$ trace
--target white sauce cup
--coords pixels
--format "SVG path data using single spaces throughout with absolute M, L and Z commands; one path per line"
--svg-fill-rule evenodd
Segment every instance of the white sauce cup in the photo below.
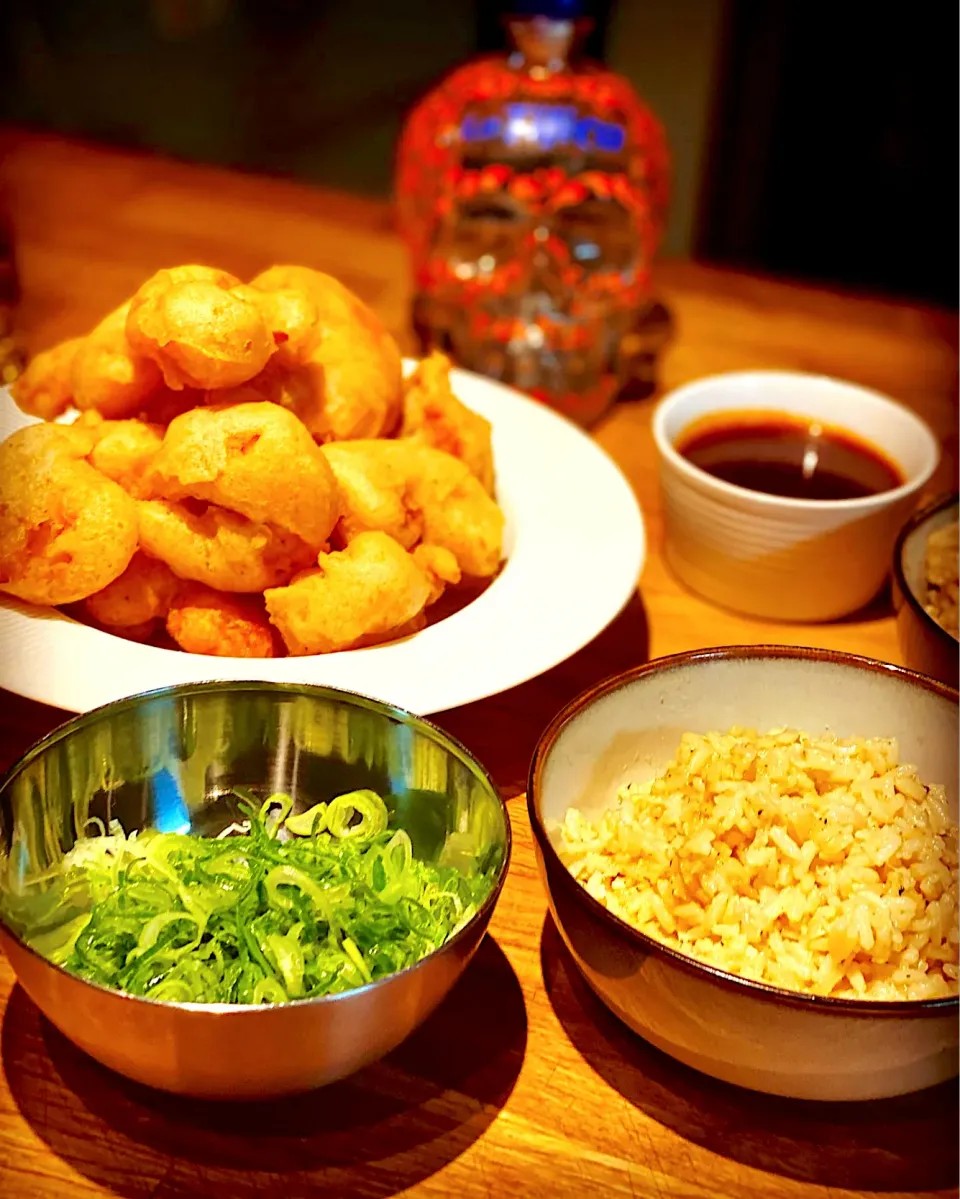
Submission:
M 677 389 L 662 400 L 653 417 L 653 434 L 659 458 L 666 538 L 666 558 L 672 570 L 687 587 L 715 603 L 740 612 L 772 620 L 815 622 L 834 620 L 869 604 L 885 582 L 897 533 L 938 464 L 940 447 L 928 426 L 908 408 L 872 390 L 827 377 L 797 372 L 733 372 L 702 379 Z M 744 412 L 753 408 L 823 421 L 878 449 L 897 466 L 905 482 L 893 489 L 856 499 L 816 500 L 782 497 L 740 487 L 715 478 L 682 456 L 675 447 L 683 431 L 702 417 L 719 412 Z

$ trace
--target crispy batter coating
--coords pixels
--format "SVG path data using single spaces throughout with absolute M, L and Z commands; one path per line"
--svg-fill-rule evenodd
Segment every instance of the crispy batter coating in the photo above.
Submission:
M 415 496 L 416 482 L 409 468 L 409 455 L 389 451 L 385 453 L 372 448 L 387 442 L 365 440 L 351 443 L 329 443 L 323 447 L 323 452 L 333 471 L 340 489 L 342 513 L 334 538 L 338 544 L 346 544 L 363 532 L 377 530 L 388 534 L 407 549 L 411 549 L 423 538 L 424 516 Z
M 74 430 L 86 430 L 92 435 L 94 445 L 97 438 L 99 430 L 107 423 L 102 415 L 93 408 L 79 413 L 73 421 L 67 425 Z
M 269 399 L 292 407 L 319 441 L 374 438 L 392 433 L 399 419 L 401 400 L 401 359 L 397 345 L 372 311 L 336 279 L 305 267 L 274 266 L 252 280 L 252 286 L 266 292 L 304 293 L 318 312 L 318 337 L 290 335 L 295 345 L 284 354 L 283 371 L 269 371 L 253 386 Z
M 92 450 L 91 432 L 54 425 L 33 425 L 15 432 L 0 445 L 0 589 L 23 600 L 39 604 L 56 605 L 76 602 L 105 587 L 126 569 L 137 546 L 136 504 L 119 485 L 101 475 L 83 458 Z
M 146 481 L 147 472 L 162 443 L 163 431 L 160 426 L 133 419 L 116 421 L 101 421 L 99 425 L 88 424 L 97 438 L 88 460 L 98 471 L 119 484 L 135 499 L 143 498 L 149 493 Z M 77 423 L 81 423 L 90 414 L 84 414 Z
M 110 584 L 83 600 L 83 609 L 86 615 L 96 623 L 110 630 L 133 630 L 134 639 L 140 640 L 152 631 L 156 620 L 165 617 L 182 582 L 164 563 L 137 551 L 124 572 Z
M 412 552 L 414 561 L 427 577 L 431 585 L 431 591 L 428 606 L 439 600 L 448 586 L 455 586 L 461 582 L 462 573 L 455 557 L 450 551 L 440 546 L 420 544 Z
M 72 371 L 74 359 L 83 339 L 75 338 L 60 343 L 36 355 L 10 388 L 10 394 L 19 408 L 23 411 L 47 421 L 54 420 L 73 404 L 73 390 Z
M 147 501 L 139 505 L 140 545 L 148 554 L 166 563 L 179 577 L 196 581 L 220 591 L 254 593 L 288 582 L 296 573 L 313 564 L 317 553 L 293 534 L 264 523 L 255 522 L 225 509 L 195 501 Z
M 447 549 L 454 556 L 463 575 L 484 579 L 496 574 L 502 555 L 503 513 L 464 463 L 441 450 L 404 440 L 364 440 L 325 445 L 323 449 L 340 486 L 344 513 L 337 532 L 348 543 L 364 530 L 379 529 L 389 532 L 408 547 L 419 541 Z
M 167 631 L 180 648 L 191 653 L 228 657 L 263 658 L 277 656 L 276 636 L 260 604 L 250 597 L 224 594 L 195 582 L 184 586 L 178 593 L 167 615 L 166 624 Z
M 276 346 L 273 360 L 286 367 L 302 365 L 308 361 L 320 342 L 322 332 L 318 307 L 309 293 L 302 289 L 291 287 L 266 290 L 248 284 L 234 290 L 259 307 Z
M 160 385 L 160 371 L 154 363 L 131 345 L 126 332 L 127 317 L 130 306 L 128 301 L 109 314 L 82 341 L 76 350 L 72 365 L 72 384 L 75 405 L 81 410 L 94 409 L 107 418 L 124 418 L 138 412 L 152 392 Z
M 204 389 L 236 387 L 261 371 L 277 347 L 258 304 L 253 302 L 247 289 L 232 275 L 210 268 L 187 266 L 159 271 L 140 288 L 131 301 L 125 328 L 133 346 L 159 366 L 167 386 L 175 390 L 187 387 Z
M 292 367 L 281 359 L 278 351 L 257 376 L 239 388 L 205 392 L 205 404 L 222 405 L 249 402 L 270 402 L 287 410 L 296 416 L 319 442 L 329 439 L 329 423 L 325 406 L 324 372 L 321 364 L 310 362 Z
M 299 574 L 289 586 L 267 590 L 264 597 L 271 622 L 279 629 L 289 652 L 294 655 L 321 654 L 377 643 L 405 633 L 428 605 L 436 587 L 436 576 L 428 577 L 410 554 L 391 537 L 381 532 L 369 532 L 358 535 L 345 550 L 319 555 L 317 568 Z
M 421 362 L 405 384 L 403 400 L 403 416 L 399 436 L 446 451 L 464 462 L 483 485 L 488 494 L 494 494 L 494 465 L 490 422 L 464 405 L 453 393 L 450 381 L 450 360 L 441 353 L 435 352 Z
M 37 456 L 38 460 L 64 462 L 85 458 L 93 449 L 96 439 L 93 427 L 80 419 L 71 424 L 32 424 L 13 433 L 0 444 L 0 450 L 10 454 L 11 458 L 2 460 L 2 464 L 9 465 L 10 470 L 15 469 L 14 463 L 24 468 L 24 481 L 29 479 L 27 457 Z M 5 481 L 8 473 L 6 469 L 0 477 Z
M 159 499 L 183 499 L 188 496 L 227 508 L 260 523 L 271 524 L 295 534 L 316 550 L 325 543 L 340 514 L 340 494 L 326 458 L 299 420 L 281 407 L 261 401 L 225 407 L 196 408 L 171 422 L 149 472 L 152 494 Z

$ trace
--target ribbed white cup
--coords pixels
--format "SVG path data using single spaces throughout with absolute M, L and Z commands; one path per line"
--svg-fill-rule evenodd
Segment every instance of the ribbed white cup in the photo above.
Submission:
M 705 378 L 677 389 L 662 400 L 653 417 L 653 433 L 659 457 L 666 535 L 666 557 L 672 569 L 687 587 L 716 603 L 741 612 L 774 620 L 809 622 L 833 620 L 864 606 L 876 595 L 888 574 L 895 536 L 939 462 L 939 447 L 929 427 L 906 407 L 874 391 L 831 378 L 794 372 L 734 372 Z M 832 501 L 785 498 L 746 489 L 715 478 L 682 457 L 674 446 L 684 428 L 709 413 L 751 409 L 778 411 L 816 419 L 847 430 L 875 446 L 898 465 L 906 481 L 896 489 L 859 499 Z

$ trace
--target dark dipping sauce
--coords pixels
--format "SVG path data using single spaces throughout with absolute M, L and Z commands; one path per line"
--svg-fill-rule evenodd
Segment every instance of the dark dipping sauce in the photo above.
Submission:
M 739 487 L 776 496 L 810 500 L 846 500 L 866 497 L 900 487 L 905 480 L 899 468 L 878 449 L 846 430 L 790 414 L 757 410 L 714 412 L 683 428 L 674 447 L 685 459 L 712 476 Z

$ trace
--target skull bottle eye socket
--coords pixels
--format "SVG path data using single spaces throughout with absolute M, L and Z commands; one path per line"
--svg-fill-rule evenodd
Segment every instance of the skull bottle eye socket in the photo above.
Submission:
M 462 262 L 478 262 L 487 257 L 499 264 L 516 257 L 525 228 L 531 220 L 524 208 L 508 196 L 492 194 L 459 200 L 447 223 L 438 251 Z
M 566 243 L 572 261 L 589 273 L 597 271 L 626 270 L 636 265 L 639 255 L 638 239 L 630 215 L 618 201 L 609 199 L 590 198 L 581 203 L 557 210 L 552 217 L 553 233 Z
M 458 221 L 474 224 L 490 224 L 499 225 L 512 224 L 522 221 L 526 215 L 524 209 L 509 196 L 492 194 L 461 200 L 458 206 Z

